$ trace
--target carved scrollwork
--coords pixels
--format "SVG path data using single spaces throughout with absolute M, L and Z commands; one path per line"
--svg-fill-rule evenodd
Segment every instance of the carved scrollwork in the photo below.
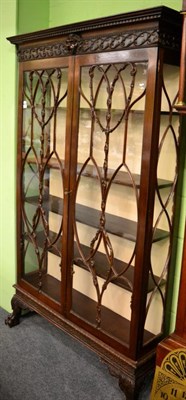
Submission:
M 56 43 L 52 45 L 44 45 L 36 47 L 30 47 L 18 50 L 18 53 L 17 53 L 19 61 L 28 61 L 38 59 L 50 58 L 68 55 L 68 50 L 63 43 Z
M 52 44 L 48 44 L 40 46 L 30 47 L 18 50 L 18 57 L 19 61 L 27 61 L 36 59 L 40 59 L 58 57 L 64 56 L 71 55 L 75 53 L 78 47 L 78 45 L 81 39 L 80 36 L 76 35 L 70 34 L 66 40 L 65 42 L 60 42 Z
M 117 34 L 100 36 L 89 38 L 82 38 L 76 34 L 70 34 L 65 41 L 52 44 L 39 45 L 32 47 L 20 48 L 18 51 L 18 57 L 19 61 L 27 61 L 36 59 L 40 59 L 66 56 L 74 54 L 84 54 L 108 51 L 122 50 L 130 48 L 136 48 L 154 46 L 160 44 L 163 46 L 171 48 L 179 48 L 179 39 L 173 32 L 172 34 L 164 32 L 160 34 L 158 29 L 149 29 L 148 31 L 140 30 L 129 32 L 125 32 Z
M 92 38 L 86 39 L 79 44 L 78 51 L 81 53 L 100 52 L 105 51 L 109 51 L 125 49 L 135 47 L 141 47 L 146 46 L 152 44 L 158 44 L 158 30 L 151 30 L 149 31 L 139 31 L 127 33 L 126 32 L 115 35 L 109 36 L 103 36 L 96 38 Z

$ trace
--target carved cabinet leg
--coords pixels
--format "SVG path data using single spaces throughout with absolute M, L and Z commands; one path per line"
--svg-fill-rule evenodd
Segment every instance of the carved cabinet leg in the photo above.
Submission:
M 27 308 L 23 302 L 19 299 L 19 297 L 15 294 L 12 299 L 11 302 L 11 304 L 13 312 L 10 314 L 8 316 L 5 320 L 5 324 L 9 326 L 9 327 L 13 327 L 19 324 L 22 310 L 26 310 Z
M 142 389 L 144 385 L 144 380 L 142 381 L 137 381 L 130 379 L 127 377 L 122 375 L 122 376 L 119 377 L 119 385 L 122 391 L 125 393 L 126 397 L 127 400 L 135 400 L 139 399 L 139 396 Z
M 108 365 L 108 368 L 111 375 L 115 377 L 119 380 L 119 386 L 120 388 L 124 393 L 126 397 L 126 400 L 138 400 L 140 393 L 144 386 L 145 381 L 145 377 L 140 376 L 140 377 L 136 378 L 134 374 L 133 378 L 128 375 L 123 373 L 112 366 Z

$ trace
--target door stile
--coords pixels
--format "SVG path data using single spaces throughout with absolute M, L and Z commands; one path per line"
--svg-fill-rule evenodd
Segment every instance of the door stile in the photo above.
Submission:
M 71 72 L 69 76 L 69 84 L 72 90 L 71 96 L 69 96 L 70 107 L 70 111 L 67 118 L 67 124 L 69 120 L 71 132 L 71 137 L 70 141 L 67 141 L 67 146 L 66 150 L 68 154 L 66 158 L 70 157 L 69 162 L 69 171 L 67 175 L 69 180 L 68 183 L 68 193 L 65 193 L 69 200 L 68 205 L 67 232 L 66 236 L 67 240 L 66 269 L 66 314 L 69 315 L 72 307 L 73 275 L 74 271 L 73 269 L 74 247 L 74 232 L 73 227 L 75 215 L 75 195 L 74 191 L 76 179 L 77 167 L 77 156 L 78 134 L 79 110 L 79 90 L 80 74 L 78 68 L 76 68 L 77 58 L 72 56 L 70 60 L 71 66 Z
M 19 283 L 24 273 L 23 247 L 22 234 L 22 220 L 21 215 L 22 183 L 21 173 L 22 169 L 22 141 L 23 107 L 22 108 L 23 101 L 22 95 L 23 91 L 23 65 L 21 62 L 19 65 L 19 88 L 20 86 L 18 101 L 18 113 L 17 130 L 18 128 L 17 135 L 17 172 L 16 177 L 17 183 L 16 202 L 17 214 L 16 218 L 17 234 L 16 241 L 17 239 L 17 283 Z
M 68 311 L 71 306 L 71 292 L 72 284 L 71 286 L 72 272 L 73 242 L 72 220 L 73 210 L 73 192 L 71 182 L 71 177 L 74 163 L 73 158 L 71 155 L 72 148 L 74 147 L 73 141 L 74 139 L 74 132 L 73 128 L 74 124 L 73 105 L 74 101 L 74 58 L 72 55 L 69 59 L 68 86 L 67 110 L 66 127 L 66 137 L 65 156 L 64 179 L 64 211 L 63 228 L 62 249 L 63 253 L 62 262 L 62 275 L 61 298 L 62 299 L 61 306 L 61 310 L 62 314 L 66 315 Z

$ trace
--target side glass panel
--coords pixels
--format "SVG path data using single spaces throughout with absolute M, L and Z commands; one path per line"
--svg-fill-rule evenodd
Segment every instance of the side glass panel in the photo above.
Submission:
M 60 301 L 61 259 L 62 256 L 61 241 L 63 229 L 63 176 L 65 148 L 66 114 L 67 82 L 67 68 L 54 68 L 56 69 L 37 70 L 24 72 L 23 99 L 22 151 L 22 166 L 21 175 L 22 185 L 21 202 L 22 224 L 22 258 L 24 274 L 24 279 L 39 291 L 48 295 L 57 301 Z
M 72 306 L 72 312 L 90 324 L 126 345 L 129 341 L 131 312 L 130 306 L 133 287 L 133 280 L 135 260 L 136 237 L 138 218 L 138 205 L 142 150 L 143 124 L 145 103 L 147 63 L 127 63 L 86 66 L 81 68 L 79 132 L 77 162 L 76 196 L 74 230 L 74 264 Z
M 177 179 L 177 171 L 179 131 L 179 117 L 177 112 L 175 111 L 174 106 L 177 100 L 177 96 L 179 83 L 179 67 L 164 64 L 161 109 L 160 132 L 157 177 L 154 214 L 153 233 L 153 241 L 151 251 L 151 261 L 149 279 L 155 283 L 152 291 L 148 294 L 146 308 L 146 319 L 145 328 L 149 330 L 155 335 L 162 332 L 163 326 L 162 326 L 165 314 L 165 301 L 168 269 L 170 257 L 172 230 L 172 215 L 174 199 L 175 187 Z

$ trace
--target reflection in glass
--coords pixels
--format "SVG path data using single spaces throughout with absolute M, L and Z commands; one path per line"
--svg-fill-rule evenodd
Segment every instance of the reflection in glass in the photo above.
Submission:
M 172 215 L 173 209 L 175 189 L 177 178 L 178 143 L 179 139 L 178 135 L 179 131 L 179 118 L 177 113 L 174 108 L 177 98 L 176 87 L 178 91 L 179 68 L 174 66 L 164 65 L 164 71 L 162 93 L 160 129 L 159 148 L 157 172 L 157 179 L 154 214 L 153 233 L 153 240 L 159 230 L 162 238 L 159 242 L 153 241 L 151 249 L 151 258 L 149 276 L 149 280 L 152 279 L 154 283 L 154 288 L 148 296 L 146 306 L 146 319 L 145 328 L 149 330 L 154 334 L 160 334 L 163 329 L 162 325 L 165 318 L 165 298 L 169 264 L 170 260 L 170 250 L 172 234 Z M 156 319 L 153 323 L 153 316 L 156 312 Z
M 75 242 L 74 252 L 73 301 L 72 310 L 82 318 L 112 336 L 116 336 L 123 344 L 128 342 L 130 331 L 131 308 L 130 308 L 133 283 L 138 215 L 138 205 L 141 163 L 144 111 L 146 87 L 146 63 L 128 63 L 97 65 L 81 68 L 80 103 L 81 108 L 79 124 L 78 159 L 78 165 L 76 185 L 76 197 L 74 235 Z M 77 301 L 81 296 L 83 303 L 88 305 L 90 313 L 78 306 Z M 120 332 L 116 332 L 116 325 L 120 326 Z M 114 321 L 111 327 L 110 320 Z
M 63 221 L 62 217 L 63 209 L 63 181 L 64 159 L 66 112 L 67 84 L 67 69 L 55 68 L 54 69 L 36 70 L 24 72 L 23 101 L 22 154 L 22 169 L 21 173 L 22 185 L 22 235 L 24 250 L 24 279 L 26 280 L 40 291 L 44 292 L 58 301 L 60 300 L 60 290 L 55 290 L 54 294 L 48 292 L 48 284 L 52 282 L 55 284 L 55 279 L 61 279 L 61 240 L 63 228 Z M 58 221 L 56 221 L 55 215 L 58 214 Z

